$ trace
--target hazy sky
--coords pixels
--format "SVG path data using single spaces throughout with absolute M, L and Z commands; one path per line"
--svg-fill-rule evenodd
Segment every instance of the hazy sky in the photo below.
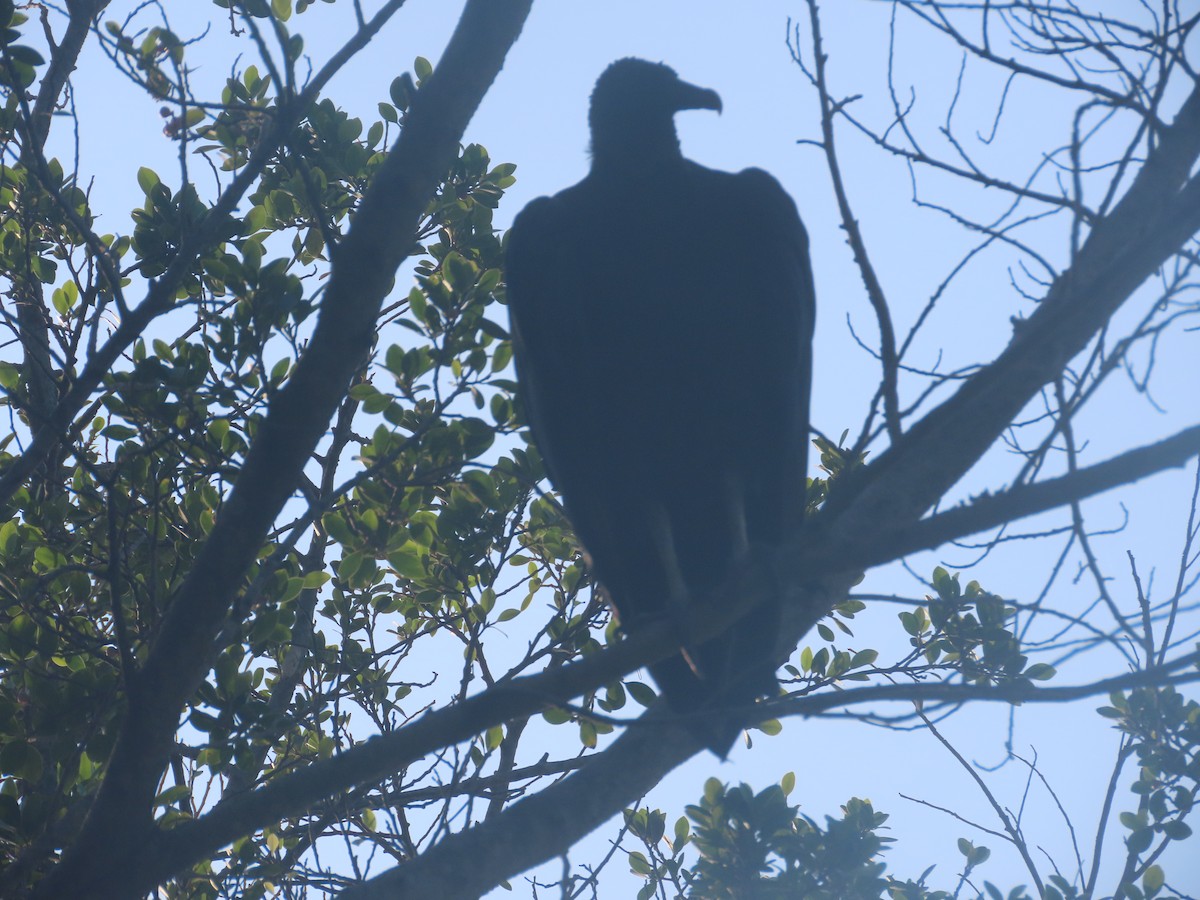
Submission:
M 796 199 L 811 235 L 819 298 L 813 424 L 834 438 L 847 428 L 855 435 L 879 377 L 877 363 L 853 342 L 848 321 L 868 345 L 876 342 L 873 318 L 839 227 L 822 153 L 798 141 L 819 136 L 814 95 L 785 45 L 789 15 L 802 20 L 801 47 L 810 61 L 806 3 L 767 0 L 733 4 L 687 0 L 538 0 L 524 32 L 467 133 L 499 162 L 516 162 L 518 180 L 496 215 L 503 228 L 527 200 L 576 182 L 587 169 L 586 103 L 593 81 L 608 62 L 630 55 L 668 63 L 686 80 L 718 90 L 725 104 L 722 116 L 696 110 L 677 117 L 683 148 L 692 159 L 721 169 L 762 166 L 775 174 Z M 753 753 L 738 748 L 728 764 L 701 755 L 672 774 L 646 801 L 674 817 L 698 797 L 709 774 L 762 789 L 792 770 L 798 775 L 792 801 L 820 822 L 850 796 L 869 797 L 890 819 L 898 845 L 888 856 L 890 872 L 908 878 L 937 862 L 936 886 L 952 889 L 961 861 L 954 842 L 961 834 L 993 848 L 993 859 L 977 874 L 1005 888 L 1030 880 L 1001 842 L 900 797 L 899 793 L 962 810 L 992 829 L 999 826 L 966 776 L 926 732 L 892 733 L 857 724 L 792 719 L 778 738 L 758 737 Z M 975 239 L 934 211 L 914 209 L 908 169 L 844 127 L 837 132 L 849 191 L 903 336 L 933 291 Z M 75 83 L 82 142 L 81 174 L 94 174 L 93 206 L 104 213 L 100 230 L 129 232 L 127 211 L 141 203 L 135 177 L 139 165 L 152 165 L 168 184 L 178 185 L 176 146 L 164 137 L 157 105 L 117 77 L 102 77 L 102 61 L 86 57 Z M 1099 699 L 1064 709 L 1022 709 L 1013 739 L 1018 753 L 1032 755 L 1070 812 L 1087 854 L 1117 737 L 1092 711 Z M 957 281 L 908 360 L 917 367 L 949 369 L 990 359 L 1010 337 L 1009 317 L 1032 311 L 1008 284 L 1012 255 L 990 251 Z M 375 42 L 327 88 L 327 95 L 369 123 L 391 80 L 421 54 L 435 62 L 462 7 L 462 0 L 411 0 Z M 853 108 L 871 123 L 886 128 L 890 4 L 863 0 L 826 2 L 824 27 L 831 77 L 838 95 L 864 95 Z M 1162 348 L 1158 400 L 1175 418 L 1159 414 L 1121 384 L 1091 420 L 1091 463 L 1195 421 L 1198 403 L 1181 373 L 1187 357 L 1170 342 Z M 903 15 L 896 50 L 896 83 L 903 101 L 915 89 L 916 119 L 933 145 L 955 91 L 961 57 L 956 49 Z M 1133 515 L 1131 530 L 1103 545 L 1111 555 L 1134 549 L 1143 570 L 1175 563 L 1185 516 L 1184 476 L 1163 476 L 1121 496 Z M 1014 95 L 993 144 L 972 149 L 1018 181 L 1068 134 L 1067 108 L 1053 95 Z M 1059 546 L 1025 542 L 964 575 L 1005 596 L 1031 600 Z M 942 729 L 972 759 L 991 766 L 1003 761 L 1008 711 L 998 706 L 953 718 Z M 990 132 L 1002 83 L 978 66 L 968 66 L 953 125 L 969 138 Z M 195 84 L 219 86 L 241 52 L 243 64 L 253 61 L 252 44 L 231 39 L 218 13 L 212 33 L 192 53 Z M 1031 841 L 1047 848 L 1068 876 L 1073 868 L 1068 832 L 1044 791 L 1034 789 L 1027 818 Z M 292 19 L 318 67 L 351 25 L 347 2 Z M 1002 208 L 1003 199 L 922 175 L 921 197 L 964 207 L 982 219 Z M 885 660 L 901 656 L 907 644 L 894 621 L 895 607 L 878 606 L 851 647 L 879 646 Z M 1016 460 L 997 452 L 966 481 L 970 490 L 1001 487 L 1017 468 Z M 212 7 L 188 0 L 166 4 L 176 30 L 184 39 L 198 34 Z M 924 592 L 916 580 L 895 568 L 873 575 L 862 589 L 920 597 Z M 989 777 L 1002 804 L 1017 808 L 1027 773 L 1014 764 Z M 1092 601 L 1092 588 L 1083 582 L 1060 587 L 1061 607 L 1078 610 Z M 1116 497 L 1088 503 L 1097 525 L 1118 526 L 1122 515 Z M 911 562 L 925 576 L 937 561 L 968 562 L 971 552 L 949 549 Z M 608 834 L 604 829 L 571 856 L 575 862 L 599 860 Z M 1066 253 L 1058 226 L 1047 226 L 1041 251 L 1060 262 Z M 1059 684 L 1086 679 L 1085 670 L 1061 673 Z M 1117 848 L 1124 832 L 1114 821 L 1107 839 Z M 1119 810 L 1132 804 L 1124 782 L 1117 796 Z M 902 399 L 912 401 L 921 385 L 911 382 Z M 627 889 L 614 886 L 600 896 L 624 896 Z

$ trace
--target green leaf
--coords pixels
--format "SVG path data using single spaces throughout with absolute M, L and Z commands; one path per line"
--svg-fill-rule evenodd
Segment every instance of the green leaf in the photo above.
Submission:
M 17 522 L 10 520 L 0 524 L 0 553 L 8 554 L 13 543 L 17 538 L 19 527 Z
M 653 872 L 653 867 L 642 853 L 636 851 L 629 854 L 629 863 L 631 871 L 636 874 L 644 876 L 650 876 Z
M 138 183 L 144 193 L 148 195 L 153 189 L 160 184 L 160 179 L 156 172 L 147 167 L 142 167 L 138 169 L 137 178 Z
M 289 357 L 283 357 L 272 368 L 269 377 L 270 383 L 275 384 L 281 383 L 291 367 L 292 361 Z
M 1056 669 L 1051 665 L 1039 663 L 1028 667 L 1023 674 L 1030 679 L 1040 681 L 1045 681 L 1054 677 L 1056 673 Z
M 1149 894 L 1156 892 L 1162 888 L 1165 882 L 1165 875 L 1161 866 L 1155 864 L 1147 868 L 1143 876 L 1142 883 L 1143 889 Z
M 33 745 L 23 741 L 16 740 L 7 742 L 0 751 L 0 770 L 7 774 L 33 782 L 39 781 L 44 767 L 42 755 Z
M 488 729 L 485 735 L 485 745 L 488 751 L 492 751 L 499 747 L 504 737 L 504 730 L 502 725 L 497 725 Z
M 54 308 L 60 315 L 65 316 L 75 304 L 78 297 L 78 290 L 72 291 L 65 290 L 67 286 L 74 288 L 73 282 L 67 282 L 67 285 L 60 289 L 54 291 L 52 297 L 52 303 Z
M 185 798 L 190 797 L 191 793 L 191 788 L 185 784 L 173 786 L 165 790 L 156 796 L 153 801 L 155 806 L 170 806 Z
M 389 97 L 397 109 L 406 110 L 410 105 L 414 88 L 411 77 L 407 73 L 403 73 L 392 81 L 389 87 Z
M 624 683 L 628 692 L 638 704 L 644 707 L 648 707 L 657 701 L 657 696 L 651 688 L 642 682 L 636 681 L 628 681 Z
M 303 587 L 306 589 L 313 589 L 321 587 L 331 579 L 330 573 L 323 571 L 315 571 L 307 574 L 303 577 Z
M 388 554 L 387 560 L 392 569 L 398 574 L 409 579 L 420 579 L 426 575 L 426 556 L 424 548 L 410 541 L 397 550 Z
M 673 830 L 674 834 L 674 848 L 677 852 L 690 838 L 690 823 L 686 816 L 681 816 L 675 821 Z
M 813 671 L 820 675 L 824 675 L 830 659 L 830 654 L 828 648 L 821 648 L 813 657 L 811 667 Z
M 1153 842 L 1154 834 L 1153 829 L 1147 826 L 1134 831 L 1129 836 L 1126 840 L 1126 844 L 1130 853 L 1139 855 L 1149 848 Z
M 1162 829 L 1165 836 L 1172 840 L 1177 841 L 1185 840 L 1192 835 L 1192 828 L 1187 824 L 1180 820 L 1173 820 L 1162 825 Z
M 44 284 L 52 284 L 55 280 L 57 268 L 57 264 L 54 260 L 39 256 L 35 256 L 29 259 L 29 266 L 35 276 Z
M 121 441 L 129 439 L 137 435 L 137 431 L 127 426 L 117 424 L 113 424 L 106 427 L 101 433 L 102 436 L 113 440 Z
M 298 577 L 288 578 L 285 588 L 278 598 L 278 602 L 282 603 L 286 603 L 296 598 L 300 594 L 303 589 L 303 579 Z
M 492 359 L 492 371 L 497 372 L 502 371 L 510 363 L 513 353 L 511 342 L 503 342 L 497 346 Z
M 851 662 L 851 668 L 856 668 L 871 665 L 878 659 L 878 651 L 871 649 L 856 652 Z

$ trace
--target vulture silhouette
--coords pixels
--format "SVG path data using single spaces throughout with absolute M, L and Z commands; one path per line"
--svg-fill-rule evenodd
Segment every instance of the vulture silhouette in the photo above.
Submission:
M 801 523 L 805 502 L 814 294 L 807 237 L 793 201 L 771 175 L 753 167 L 735 174 L 708 169 L 682 156 L 673 115 L 687 109 L 722 110 L 718 94 L 682 81 L 669 66 L 630 58 L 615 62 L 598 78 L 590 105 L 591 169 L 585 179 L 553 196 L 535 199 L 519 214 L 507 237 L 506 283 L 521 401 L 532 435 L 600 584 L 627 633 L 666 615 L 685 622 L 691 604 L 723 579 L 753 545 L 771 545 Z M 670 707 L 714 754 L 726 756 L 756 698 L 777 691 L 775 648 L 779 609 L 768 602 L 757 607 L 726 633 L 655 664 L 650 671 Z

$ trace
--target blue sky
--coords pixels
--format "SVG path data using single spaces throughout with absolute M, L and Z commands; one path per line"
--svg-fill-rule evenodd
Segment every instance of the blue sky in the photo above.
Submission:
M 814 95 L 784 46 L 789 15 L 801 18 L 807 42 L 807 9 L 803 3 L 763 0 L 738 5 L 674 0 L 539 0 L 503 71 L 471 124 L 466 139 L 486 145 L 494 161 L 517 163 L 517 180 L 496 216 L 504 228 L 526 201 L 577 181 L 587 169 L 586 101 L 596 76 L 611 60 L 630 55 L 668 62 L 687 80 L 719 91 L 725 113 L 688 112 L 677 118 L 684 152 L 701 163 L 726 170 L 758 165 L 774 173 L 792 194 L 811 233 L 819 308 L 813 423 L 834 438 L 848 427 L 854 435 L 878 380 L 878 365 L 852 340 L 848 321 L 869 345 L 875 341 L 873 318 L 838 223 L 821 151 L 799 142 L 819 135 Z M 963 835 L 992 847 L 994 858 L 979 874 L 1004 887 L 1030 881 L 1000 842 L 898 796 L 902 794 L 962 810 L 994 829 L 998 825 L 968 779 L 927 733 L 890 733 L 851 722 L 790 720 L 778 739 L 758 738 L 754 752 L 738 751 L 726 765 L 702 756 L 674 772 L 646 802 L 676 815 L 697 798 L 708 775 L 763 788 L 791 770 L 798 775 L 793 800 L 818 821 L 851 796 L 868 797 L 891 817 L 898 848 L 889 854 L 891 872 L 911 878 L 936 862 L 945 888 L 960 862 L 953 840 Z M 908 170 L 844 127 L 838 133 L 847 184 L 903 335 L 928 297 L 975 239 L 934 211 L 913 208 Z M 114 75 L 95 56 L 86 58 L 75 84 L 82 139 L 81 174 L 96 176 L 92 203 L 106 214 L 100 230 L 130 231 L 126 212 L 140 203 L 135 174 L 140 165 L 155 167 L 168 183 L 178 183 L 175 145 L 163 137 L 157 106 Z M 1014 739 L 1018 753 L 1033 753 L 1088 844 L 1116 743 L 1114 732 L 1091 712 L 1100 700 L 1062 708 L 1022 709 Z M 1011 335 L 1009 317 L 1031 311 L 1008 284 L 1009 254 L 988 251 L 955 285 L 909 359 L 916 366 L 950 368 L 991 358 Z M 446 0 L 411 0 L 380 37 L 331 84 L 326 94 L 369 123 L 391 80 L 422 54 L 435 62 L 463 4 Z M 1108 387 L 1105 401 L 1085 418 L 1091 463 L 1196 421 L 1198 406 L 1186 369 L 1194 369 L 1181 338 L 1171 337 L 1161 346 L 1156 398 L 1169 414 L 1159 414 L 1122 382 Z M 888 3 L 841 0 L 824 4 L 825 37 L 836 94 L 864 96 L 853 108 L 877 125 L 887 123 Z M 1181 542 L 1187 474 L 1173 473 L 1087 505 L 1097 524 L 1119 525 L 1122 501 L 1133 516 L 1128 531 L 1100 542 L 1111 555 L 1133 549 L 1143 571 L 1161 565 L 1167 582 Z M 902 20 L 895 68 L 902 95 L 916 87 L 916 120 L 935 141 L 956 87 L 960 53 L 910 20 Z M 975 146 L 983 159 L 1018 178 L 1065 138 L 1067 105 L 1057 96 L 1037 91 L 1015 95 L 991 147 Z M 1058 548 L 1026 541 L 964 575 L 1005 596 L 1030 600 Z M 1002 760 L 1009 711 L 996 706 L 955 717 L 942 730 L 972 759 L 991 766 Z M 954 122 L 967 135 L 989 131 L 1002 83 L 984 70 L 970 67 Z M 220 84 L 240 53 L 251 62 L 253 47 L 229 37 L 218 16 L 206 44 L 193 50 L 197 84 Z M 351 26 L 344 2 L 293 19 L 318 66 Z M 1069 869 L 1069 839 L 1049 797 L 1034 789 L 1030 802 L 1031 837 Z M 921 197 L 964 206 L 983 218 L 1001 202 L 997 197 L 923 174 Z M 893 608 L 879 605 L 867 615 L 855 645 L 904 652 Z M 964 481 L 961 492 L 998 488 L 1017 470 L 1014 458 L 998 450 Z M 919 582 L 894 567 L 871 576 L 862 589 L 921 597 Z M 1012 764 L 989 778 L 1003 803 L 1019 805 L 1027 772 Z M 168 3 L 180 36 L 196 35 L 211 6 Z M 927 575 L 937 561 L 964 562 L 973 554 L 950 549 L 911 561 L 916 572 Z M 1060 262 L 1066 255 L 1060 228 L 1049 223 L 1039 248 Z M 1062 585 L 1059 604 L 1073 610 L 1091 601 L 1087 586 Z M 604 832 L 571 856 L 576 863 L 602 856 Z M 1085 680 L 1092 669 L 1060 674 L 1061 684 Z M 1042 517 L 1033 527 L 1062 523 L 1060 517 Z M 1122 830 L 1114 824 L 1108 839 L 1115 846 Z

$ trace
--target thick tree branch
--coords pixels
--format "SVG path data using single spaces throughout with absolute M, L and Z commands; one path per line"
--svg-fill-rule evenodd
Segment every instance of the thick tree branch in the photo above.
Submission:
M 54 52 L 40 84 L 34 104 L 30 129 L 30 137 L 39 151 L 44 147 L 49 131 L 51 118 L 68 79 L 73 71 L 94 19 L 108 6 L 110 0 L 67 0 L 68 20 L 67 27 Z
M 447 900 L 473 900 L 500 882 L 562 853 L 621 809 L 633 805 L 674 768 L 703 748 L 680 723 L 668 721 L 661 703 L 641 717 L 604 752 L 577 773 L 509 807 L 503 814 L 485 823 L 450 836 L 415 859 L 340 894 L 344 900 L 389 900 L 438 897 Z
M 505 681 L 457 704 L 432 711 L 392 734 L 374 737 L 332 758 L 316 762 L 294 773 L 276 778 L 259 789 L 223 800 L 214 810 L 191 823 L 182 823 L 156 836 L 143 864 L 165 877 L 207 856 L 239 837 L 289 816 L 300 815 L 315 804 L 350 788 L 381 780 L 427 754 L 470 738 L 499 723 L 534 714 L 598 688 L 641 667 L 676 653 L 681 641 L 676 621 L 664 620 L 641 629 L 638 634 L 599 653 L 540 674 Z M 689 639 L 695 643 L 722 632 L 765 594 L 765 586 L 755 572 L 746 572 L 746 594 L 749 604 L 728 603 L 725 598 L 736 595 L 733 586 L 713 596 L 699 609 L 698 624 Z M 688 755 L 697 751 L 688 741 Z M 666 721 L 667 712 L 656 713 Z
M 124 897 L 154 885 L 145 865 L 145 843 L 153 838 L 151 801 L 184 705 L 208 671 L 219 626 L 269 527 L 288 497 L 373 339 L 376 317 L 398 266 L 411 249 L 417 223 L 444 172 L 453 160 L 465 127 L 500 68 L 529 11 L 530 0 L 470 0 L 435 74 L 416 96 L 399 141 L 370 188 L 343 244 L 334 252 L 331 276 L 317 327 L 288 384 L 275 397 L 235 485 L 190 575 L 173 601 L 140 679 L 132 686 L 128 712 L 103 784 L 79 838 L 50 877 L 38 885 L 36 896 Z
M 378 900 L 413 897 L 474 898 L 501 881 L 565 851 L 621 808 L 630 806 L 670 770 L 700 749 L 686 729 L 664 720 L 661 706 L 640 717 L 611 747 L 580 772 L 510 807 L 503 816 L 452 836 L 414 860 L 341 893 L 343 900 Z M 880 685 L 775 701 L 758 707 L 759 715 L 815 715 L 837 708 L 868 702 L 962 702 L 975 700 L 1011 703 L 1064 702 L 1144 686 L 1195 683 L 1200 674 L 1192 670 L 1200 660 L 1195 652 L 1164 665 L 1082 685 L 1039 688 L 1026 681 L 988 687 L 954 684 Z M 462 859 L 472 860 L 464 872 Z

